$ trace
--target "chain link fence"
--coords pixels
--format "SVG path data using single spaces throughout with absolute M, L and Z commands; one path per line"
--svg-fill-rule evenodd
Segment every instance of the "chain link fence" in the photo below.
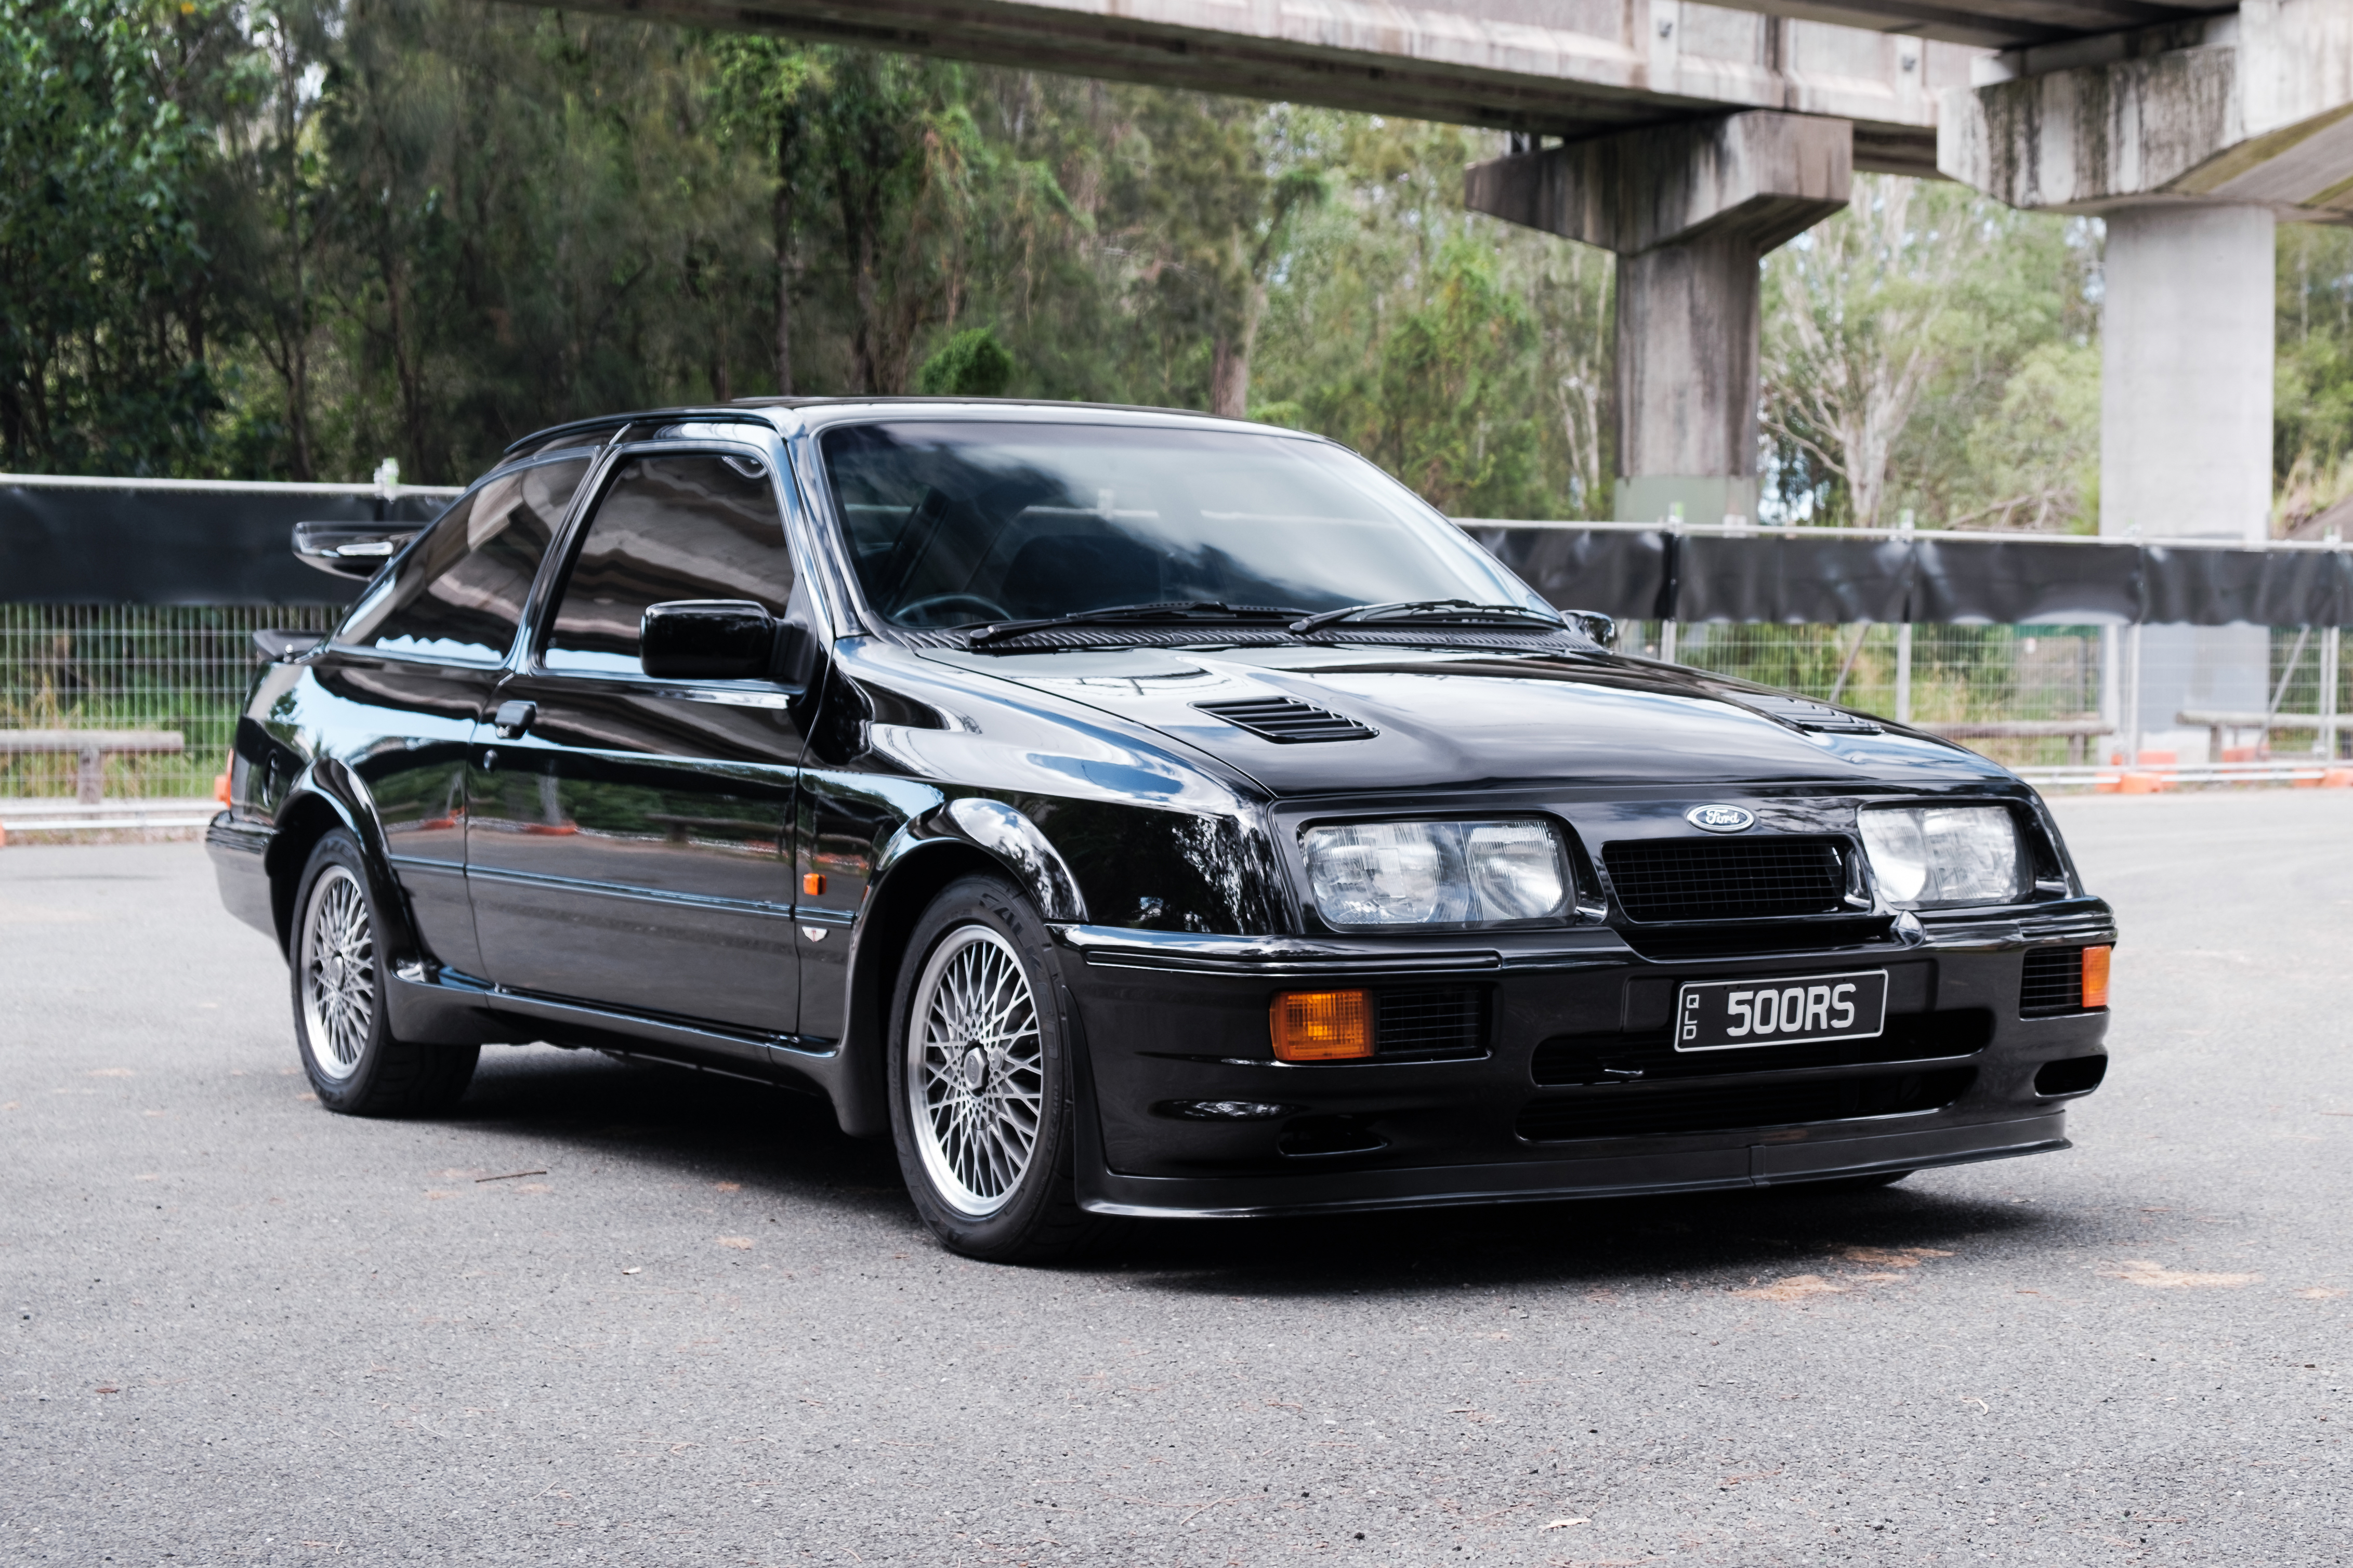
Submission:
M 0 604 L 0 729 L 162 730 L 181 733 L 185 750 L 178 754 L 107 756 L 103 793 L 110 799 L 186 799 L 210 796 L 215 777 L 225 769 L 237 713 L 259 658 L 251 633 L 269 627 L 324 631 L 343 613 L 335 605 L 148 606 Z M 72 754 L 0 754 L 0 798 L 72 797 L 77 791 L 77 758 Z
M 1618 647 L 1941 730 L 2010 766 L 2038 770 L 2113 762 L 2126 755 L 2135 739 L 2125 719 L 2134 635 L 2128 626 L 2048 626 L 1681 624 L 1620 622 Z M 61 605 L 0 604 L 0 727 L 22 729 L 162 729 L 182 733 L 186 750 L 179 755 L 110 755 L 103 786 L 109 799 L 203 797 L 225 764 L 236 718 L 259 657 L 250 639 L 257 628 L 326 631 L 343 612 L 336 605 L 230 606 Z M 2254 723 L 2206 727 L 2214 742 L 2208 761 L 2232 763 L 2345 754 L 2340 732 L 2318 721 L 2353 710 L 2333 630 L 2273 628 L 2267 703 L 2260 711 L 2235 714 Z M 0 755 L 0 797 L 70 797 L 78 785 L 73 755 Z
M 2238 764 L 2281 759 L 2332 761 L 2348 751 L 2336 720 L 2353 707 L 2335 628 L 2221 628 L 2222 634 L 2269 638 L 2268 679 L 2259 697 L 2224 710 L 2144 711 L 2135 729 L 2133 660 L 2142 659 L 2154 680 L 2162 661 L 2185 658 L 2179 637 L 2150 643 L 2139 627 L 2084 625 L 1679 624 L 1652 621 L 1620 622 L 1618 648 L 1755 681 L 1947 733 L 2010 767 L 2038 771 L 2135 762 Z

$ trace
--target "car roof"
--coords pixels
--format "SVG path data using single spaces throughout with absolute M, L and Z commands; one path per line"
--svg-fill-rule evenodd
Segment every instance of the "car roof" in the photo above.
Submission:
M 729 403 L 642 410 L 568 422 L 542 429 L 514 441 L 504 451 L 507 458 L 572 436 L 602 437 L 638 423 L 758 423 L 781 431 L 789 427 L 774 415 L 798 415 L 803 428 L 842 422 L 869 412 L 909 411 L 1035 419 L 1040 423 L 1059 423 L 1073 416 L 1116 416 L 1151 425 L 1212 425 L 1320 441 L 1325 439 L 1311 433 L 1198 411 L 1155 406 L 1044 399 L 868 395 L 743 398 Z

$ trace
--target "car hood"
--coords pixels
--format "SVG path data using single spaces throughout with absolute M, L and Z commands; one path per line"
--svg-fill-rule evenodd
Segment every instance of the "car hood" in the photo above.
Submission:
M 1774 692 L 1691 668 L 1612 656 L 1524 655 L 1375 647 L 1294 647 L 1211 650 L 1144 647 L 997 656 L 930 649 L 925 657 L 1079 703 L 1152 730 L 1217 757 L 1279 795 L 1351 790 L 1551 781 L 1630 784 L 1908 782 L 1932 785 L 2010 777 L 2000 766 L 1951 742 L 1892 726 L 1870 735 L 1811 731 L 1744 706 L 1741 699 Z M 1282 742 L 1201 710 L 1200 704 L 1284 698 L 1352 720 L 1373 734 L 1351 740 Z

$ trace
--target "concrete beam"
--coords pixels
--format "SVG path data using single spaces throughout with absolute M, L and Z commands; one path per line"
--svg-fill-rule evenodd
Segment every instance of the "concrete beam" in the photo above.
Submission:
M 1853 163 L 1852 129 L 1841 122 L 1791 114 L 1757 111 L 1598 138 L 1479 163 L 1466 171 L 1465 203 L 1471 209 L 1629 256 L 1706 235 L 1741 239 L 1761 256 L 1847 204 Z
M 1991 58 L 1980 63 L 1978 84 L 1941 94 L 1938 136 L 1939 170 L 2018 208 L 2104 214 L 2129 205 L 2252 205 L 2287 221 L 2353 223 L 2353 8 L 2339 0 L 2246 0 L 2235 13 Z
M 2202 14 L 2211 7 L 2187 0 L 2023 0 L 1996 5 L 1956 3 L 1952 0 L 1729 0 L 1734 4 L 1785 17 L 1997 48 L 2044 43 L 2143 26 Z
M 1980 49 L 1683 0 L 1439 0 L 1420 5 L 1374 0 L 562 0 L 567 7 L 735 31 L 750 30 L 997 64 L 1571 138 L 1762 108 L 1853 121 L 1857 167 L 1932 175 L 1937 91 L 1965 85 Z

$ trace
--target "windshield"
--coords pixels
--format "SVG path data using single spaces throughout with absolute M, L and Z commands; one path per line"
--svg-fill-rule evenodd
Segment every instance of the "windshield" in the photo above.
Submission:
M 1543 603 L 1485 553 L 1363 459 L 1319 442 L 1248 433 L 1036 422 L 935 422 L 865 424 L 827 431 L 820 447 L 862 589 L 871 606 L 895 626 L 938 627 L 1064 616 L 1119 606 L 1186 600 L 1313 612 L 1401 600 L 1451 599 L 1543 608 Z

